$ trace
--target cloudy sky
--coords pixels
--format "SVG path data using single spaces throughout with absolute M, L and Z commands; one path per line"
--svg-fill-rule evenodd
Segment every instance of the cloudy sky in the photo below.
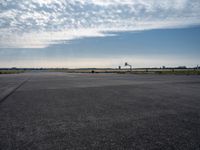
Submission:
M 0 67 L 97 67 L 116 67 L 119 65 L 123 65 L 125 61 L 132 63 L 134 67 L 173 66 L 183 65 L 194 66 L 200 63 L 199 59 L 200 53 L 200 1 L 198 0 L 101 0 L 0 0 Z

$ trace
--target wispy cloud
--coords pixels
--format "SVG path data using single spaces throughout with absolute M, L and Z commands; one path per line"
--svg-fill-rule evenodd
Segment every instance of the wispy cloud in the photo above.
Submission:
M 47 47 L 53 44 L 64 42 L 78 38 L 89 37 L 109 36 L 110 32 L 145 30 L 163 28 L 176 28 L 200 24 L 200 4 L 199 0 L 167 0 L 163 1 L 157 0 L 123 0 L 125 1 L 117 0 L 24 0 L 20 1 L 6 0 L 0 0 L 0 48 L 40 48 Z

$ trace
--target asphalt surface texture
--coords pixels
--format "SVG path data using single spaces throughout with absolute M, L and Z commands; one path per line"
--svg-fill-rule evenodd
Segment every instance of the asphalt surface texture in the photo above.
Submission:
M 143 75 L 121 74 L 84 74 L 79 73 L 75 74 L 50 72 L 35 72 L 10 75 L 0 75 L 0 150 L 87 150 L 107 149 L 120 150 L 200 150 L 200 76 L 190 75 Z

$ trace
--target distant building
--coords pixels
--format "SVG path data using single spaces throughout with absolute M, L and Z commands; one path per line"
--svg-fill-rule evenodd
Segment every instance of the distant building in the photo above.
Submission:
M 177 69 L 187 69 L 187 67 L 185 66 L 178 66 Z

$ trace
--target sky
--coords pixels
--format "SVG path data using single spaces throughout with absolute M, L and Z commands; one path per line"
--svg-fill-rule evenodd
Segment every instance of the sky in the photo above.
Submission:
M 126 61 L 134 67 L 186 66 L 191 67 L 200 65 L 200 1 L 198 0 L 100 0 L 0 0 L 0 67 L 53 67 L 82 68 L 97 67 L 105 68 L 123 66 Z

